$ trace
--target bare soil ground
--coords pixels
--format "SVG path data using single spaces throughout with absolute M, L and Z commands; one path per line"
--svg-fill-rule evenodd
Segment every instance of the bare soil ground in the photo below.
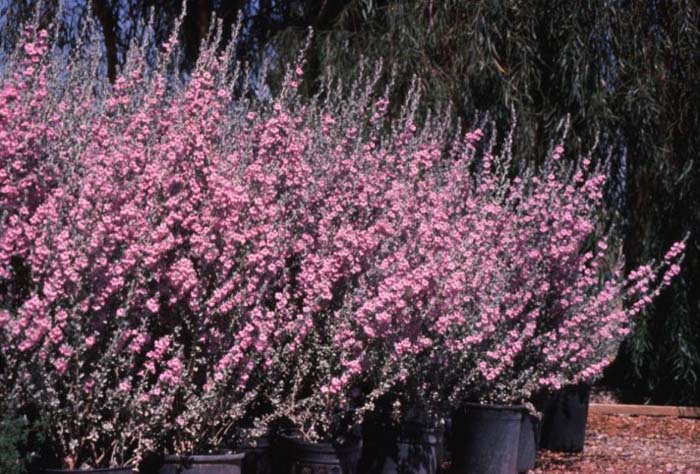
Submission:
M 603 473 L 636 474 L 669 473 L 700 474 L 700 419 L 691 419 L 660 417 L 619 416 L 589 414 L 585 448 L 582 453 L 568 454 L 540 451 L 535 474 L 554 473 Z

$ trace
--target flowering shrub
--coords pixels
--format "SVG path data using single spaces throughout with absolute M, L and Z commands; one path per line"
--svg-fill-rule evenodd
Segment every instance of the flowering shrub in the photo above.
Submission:
M 476 149 L 484 134 L 478 130 L 467 135 L 463 153 L 452 156 L 447 167 L 438 167 L 441 158 L 435 155 L 435 172 L 411 179 L 395 202 L 402 207 L 395 234 L 384 240 L 387 250 L 361 280 L 347 304 L 361 337 L 375 339 L 374 364 L 384 363 L 396 377 L 401 391 L 410 393 L 428 408 L 445 404 L 456 407 L 467 401 L 510 403 L 527 402 L 534 393 L 597 378 L 614 356 L 634 317 L 678 274 L 684 243 L 673 245 L 657 268 L 647 264 L 622 278 L 623 262 L 610 256 L 607 237 L 595 237 L 603 205 L 604 169 L 592 169 L 589 157 L 572 167 L 561 163 L 562 146 L 556 147 L 544 167 L 510 179 L 508 143 L 499 156 L 494 156 L 489 145 Z
M 376 151 L 376 170 L 363 162 L 363 176 L 351 178 L 385 190 L 372 197 L 381 243 L 373 248 L 358 248 L 353 254 L 371 253 L 331 319 L 340 322 L 340 339 L 346 353 L 356 356 L 331 390 L 340 391 L 353 372 L 374 390 L 368 404 L 382 394 L 409 405 L 400 410 L 404 416 L 410 411 L 435 411 L 448 405 L 455 408 L 466 402 L 525 403 L 537 392 L 597 378 L 614 356 L 634 317 L 677 275 L 685 243 L 675 243 L 658 266 L 644 265 L 623 279 L 623 262 L 608 250 L 610 236 L 597 237 L 604 205 L 605 168 L 593 168 L 589 157 L 572 166 L 562 161 L 563 146 L 556 146 L 541 169 L 514 171 L 508 140 L 497 156 L 479 128 L 471 132 L 460 142 L 448 143 L 429 126 L 418 135 L 409 121 L 405 129 L 398 127 L 393 136 L 364 146 Z
M 621 261 L 608 263 L 607 238 L 595 238 L 605 173 L 584 159 L 573 168 L 563 164 L 558 146 L 540 170 L 512 170 L 509 143 L 497 155 L 481 129 L 451 139 L 440 117 L 415 126 L 415 96 L 411 96 L 398 117 L 388 118 L 388 94 L 376 93 L 376 74 L 362 77 L 346 94 L 330 80 L 316 99 L 303 104 L 295 92 L 303 72 L 302 63 L 288 71 L 282 91 L 265 100 L 237 88 L 239 68 L 230 62 L 230 48 L 219 55 L 216 42 L 205 49 L 186 82 L 171 73 L 177 42 L 168 42 L 153 69 L 137 50 L 112 86 L 89 78 L 90 58 L 61 60 L 50 54 L 46 33 L 31 34 L 0 80 L 0 313 L 3 365 L 47 419 L 51 438 L 66 468 L 136 463 L 145 449 L 183 453 L 215 449 L 241 425 L 250 423 L 258 433 L 272 418 L 285 418 L 308 440 L 332 437 L 382 396 L 401 398 L 431 409 L 447 402 L 455 406 L 467 400 L 513 402 L 527 399 L 532 392 L 597 377 L 632 319 L 677 272 L 684 245 L 673 246 L 658 269 L 646 265 L 623 279 Z
M 255 309 L 266 281 L 275 281 L 278 268 L 257 266 L 275 258 L 256 255 L 268 248 L 268 230 L 278 213 L 266 211 L 270 187 L 247 178 L 263 176 L 259 163 L 247 161 L 245 142 L 223 142 L 230 124 L 220 120 L 230 103 L 230 85 L 221 81 L 226 63 L 212 56 L 185 87 L 174 89 L 167 70 L 147 71 L 146 62 L 135 57 L 111 89 L 96 79 L 85 81 L 91 63 L 85 60 L 65 63 L 49 53 L 45 31 L 26 41 L 18 63 L 10 66 L 0 85 L 0 156 L 3 165 L 0 177 L 0 272 L 3 368 L 17 372 L 31 399 L 47 419 L 53 445 L 66 468 L 136 463 L 144 449 L 171 449 L 178 452 L 218 443 L 255 392 L 244 389 L 268 347 L 264 340 L 272 325 Z M 250 133 L 249 124 L 239 133 Z M 250 172 L 237 173 L 250 165 Z

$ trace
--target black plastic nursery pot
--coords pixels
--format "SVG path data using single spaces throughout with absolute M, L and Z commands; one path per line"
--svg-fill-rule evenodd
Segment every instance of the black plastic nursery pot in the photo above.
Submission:
M 358 469 L 361 453 L 362 442 L 358 439 L 340 444 L 336 443 L 308 443 L 291 436 L 280 436 L 279 441 L 280 454 L 284 456 L 285 462 L 277 464 L 275 474 L 363 474 Z
M 244 474 L 243 465 L 245 454 L 211 455 L 177 456 L 165 456 L 158 472 L 160 474 Z
M 274 459 L 269 436 L 263 436 L 253 440 L 250 442 L 240 446 L 240 450 L 246 454 L 243 462 L 243 474 L 273 474 L 274 470 Z
M 398 427 L 392 426 L 389 422 L 383 423 L 379 420 L 369 420 L 363 426 L 363 442 L 362 457 L 360 463 L 360 473 L 365 474 L 435 474 L 441 461 L 444 430 L 434 428 L 422 423 L 414 422 L 407 422 Z
M 132 468 L 126 467 L 114 467 L 112 468 L 81 469 L 42 469 L 39 471 L 43 474 L 134 474 L 135 472 Z
M 543 408 L 543 416 L 541 429 L 540 448 L 561 452 L 579 452 L 583 450 L 584 446 L 590 391 L 590 385 L 582 384 L 580 385 L 566 387 L 550 396 L 545 400 Z
M 453 474 L 513 474 L 517 473 L 519 444 L 524 407 L 512 406 L 469 404 L 453 415 L 451 440 L 452 470 Z
M 526 411 L 523 415 L 520 432 L 518 450 L 518 454 L 517 469 L 518 473 L 524 473 L 535 468 L 536 463 L 537 449 L 539 438 L 539 432 L 540 420 Z

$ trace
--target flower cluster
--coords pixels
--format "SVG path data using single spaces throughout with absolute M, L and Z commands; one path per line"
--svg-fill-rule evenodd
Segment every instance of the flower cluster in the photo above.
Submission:
M 603 201 L 604 170 L 585 158 L 570 167 L 561 158 L 566 150 L 558 145 L 540 169 L 514 168 L 507 141 L 498 154 L 482 128 L 452 137 L 440 118 L 417 125 L 411 95 L 399 117 L 389 118 L 387 95 L 375 92 L 376 75 L 362 78 L 344 94 L 329 81 L 319 102 L 303 103 L 295 92 L 303 72 L 301 63 L 290 70 L 281 93 L 265 99 L 237 90 L 237 70 L 215 44 L 205 49 L 186 82 L 170 72 L 171 43 L 154 70 L 135 52 L 113 85 L 85 80 L 86 63 L 52 58 L 45 32 L 29 33 L 17 60 L 0 77 L 0 313 L 3 369 L 18 374 L 27 400 L 45 413 L 57 451 L 66 467 L 127 463 L 146 449 L 182 451 L 216 448 L 238 424 L 261 424 L 284 417 L 310 440 L 332 435 L 354 407 L 369 407 L 377 397 L 402 391 L 431 403 L 458 404 L 468 400 L 518 402 L 536 391 L 597 377 L 636 314 L 678 273 L 684 244 L 674 245 L 658 268 L 643 266 L 624 279 L 621 262 L 612 258 L 610 238 L 597 232 Z

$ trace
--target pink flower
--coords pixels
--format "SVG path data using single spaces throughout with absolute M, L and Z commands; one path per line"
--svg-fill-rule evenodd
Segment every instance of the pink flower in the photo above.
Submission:
M 158 302 L 155 298 L 150 298 L 146 303 L 146 307 L 150 312 L 155 314 L 159 311 L 160 307 L 159 303 Z
M 53 365 L 59 375 L 63 375 L 66 371 L 68 367 L 68 363 L 65 359 L 61 358 L 59 358 L 54 360 Z
M 70 357 L 74 352 L 73 348 L 66 344 L 62 344 L 59 349 L 59 353 L 66 358 Z

